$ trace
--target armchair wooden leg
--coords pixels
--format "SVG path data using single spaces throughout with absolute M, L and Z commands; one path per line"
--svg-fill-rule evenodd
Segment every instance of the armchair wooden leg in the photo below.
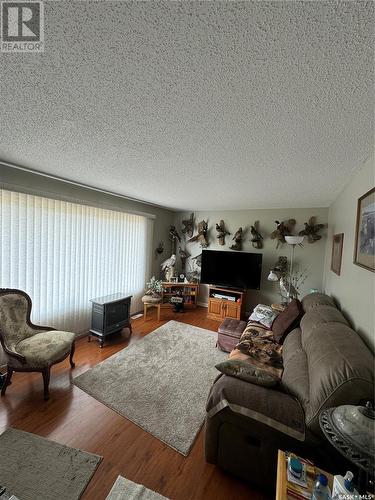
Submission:
M 13 369 L 8 366 L 7 369 L 6 379 L 5 379 L 1 392 L 1 396 L 5 395 L 7 386 L 10 385 L 13 372 Z
M 71 350 L 70 355 L 70 359 L 69 357 L 71 367 L 74 368 L 75 366 L 75 362 L 74 364 L 73 358 L 75 351 L 75 341 L 74 343 L 73 341 Z
M 50 372 L 50 367 L 49 367 L 42 369 L 42 373 L 44 385 L 44 399 L 46 402 L 49 398 L 49 390 Z

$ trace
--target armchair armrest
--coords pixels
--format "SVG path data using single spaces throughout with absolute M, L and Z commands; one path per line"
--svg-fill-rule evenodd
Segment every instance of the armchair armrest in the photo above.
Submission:
M 4 351 L 8 356 L 12 357 L 20 362 L 20 363 L 25 364 L 27 362 L 25 357 L 15 351 L 9 349 L 5 344 L 2 338 L 0 336 L 0 342 Z
M 55 328 L 47 326 L 36 325 L 30 322 L 29 325 L 31 328 L 40 331 L 52 331 L 56 330 Z

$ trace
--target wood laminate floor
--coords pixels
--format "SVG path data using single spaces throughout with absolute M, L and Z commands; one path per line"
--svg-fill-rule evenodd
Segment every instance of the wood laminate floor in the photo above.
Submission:
M 247 484 L 225 473 L 215 466 L 204 462 L 203 430 L 199 435 L 188 457 L 184 457 L 131 422 L 99 402 L 72 384 L 72 378 L 84 372 L 128 345 L 125 329 L 124 334 L 113 336 L 101 350 L 96 341 L 88 342 L 86 337 L 77 340 L 75 358 L 76 368 L 70 371 L 68 360 L 52 367 L 49 402 L 43 402 L 43 387 L 41 374 L 32 373 L 15 373 L 6 395 L 0 399 L 0 432 L 12 427 L 37 434 L 67 445 L 98 454 L 104 457 L 83 496 L 83 500 L 103 500 L 119 474 L 131 480 L 142 484 L 173 500 L 236 500 L 249 499 L 262 500 L 268 498 Z M 131 343 L 172 319 L 216 331 L 219 323 L 206 318 L 207 309 L 199 308 L 179 314 L 163 309 L 161 323 L 156 322 L 156 310 L 149 311 L 147 322 L 142 318 L 133 321 L 133 333 Z

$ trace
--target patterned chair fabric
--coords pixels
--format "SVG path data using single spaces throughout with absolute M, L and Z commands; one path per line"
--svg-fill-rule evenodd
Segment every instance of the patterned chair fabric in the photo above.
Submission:
M 0 326 L 2 333 L 4 342 L 9 350 L 17 352 L 16 347 L 19 342 L 25 339 L 33 336 L 39 332 L 40 330 L 30 326 L 27 322 L 29 304 L 26 296 L 19 294 L 8 294 L 0 296 Z
M 10 382 L 13 371 L 42 371 L 45 387 L 45 399 L 48 399 L 49 371 L 52 365 L 63 360 L 70 354 L 70 365 L 74 367 L 73 359 L 75 334 L 71 332 L 57 331 L 50 327 L 33 325 L 30 320 L 32 303 L 30 298 L 24 291 L 12 289 L 0 289 L 0 341 L 6 355 L 8 371 L 7 380 L 2 389 L 2 396 Z

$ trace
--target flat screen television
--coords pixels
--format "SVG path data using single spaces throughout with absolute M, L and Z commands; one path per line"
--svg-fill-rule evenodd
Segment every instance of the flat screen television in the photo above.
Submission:
M 202 250 L 201 283 L 210 284 L 229 288 L 248 289 L 260 289 L 262 261 L 262 254 L 255 253 L 230 251 Z

